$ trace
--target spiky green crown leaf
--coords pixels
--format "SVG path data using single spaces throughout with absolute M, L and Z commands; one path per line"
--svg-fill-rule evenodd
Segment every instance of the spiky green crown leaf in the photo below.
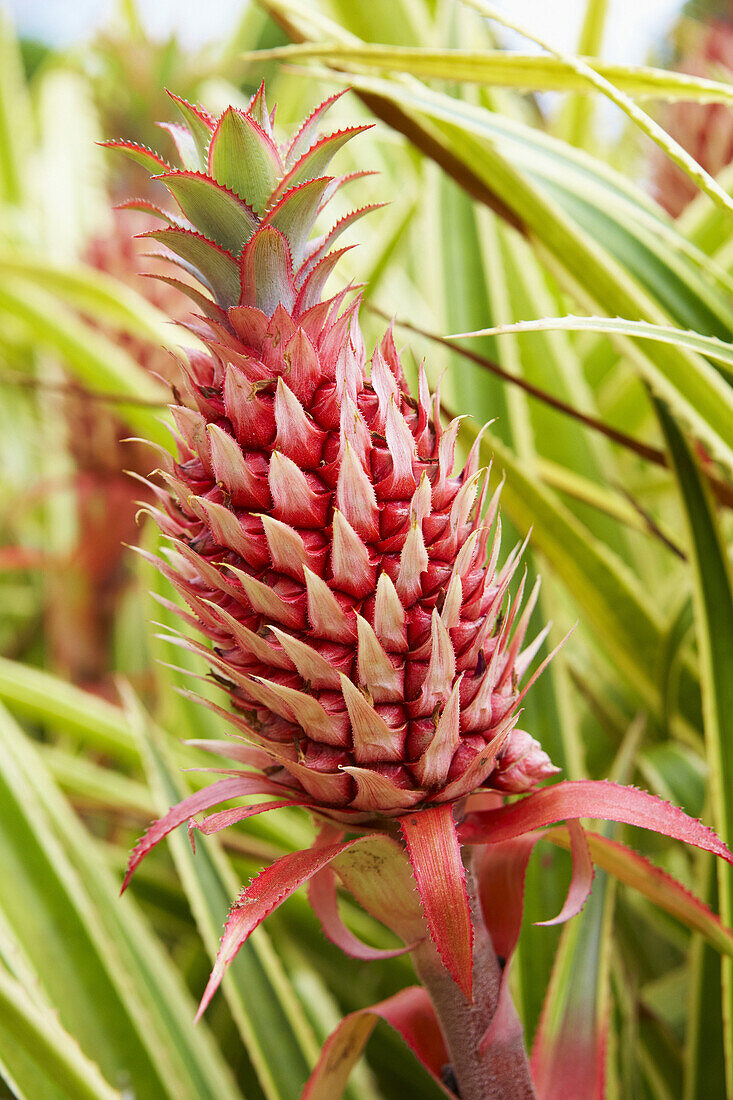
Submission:
M 328 253 L 344 229 L 375 205 L 355 210 L 338 221 L 329 232 L 313 238 L 314 223 L 341 185 L 354 177 L 326 175 L 332 156 L 352 138 L 370 127 L 362 124 L 320 136 L 319 129 L 325 112 L 343 93 L 331 97 L 313 111 L 289 142 L 279 146 L 273 134 L 274 111 L 268 112 L 263 84 L 244 111 L 230 105 L 217 120 L 201 109 L 172 94 L 183 120 L 183 125 L 166 125 L 176 145 L 182 166 L 176 168 L 150 149 L 125 141 L 105 142 L 108 147 L 121 149 L 151 172 L 152 178 L 165 186 L 179 208 L 174 213 L 146 201 L 124 204 L 143 207 L 166 223 L 164 228 L 146 234 L 175 253 L 174 262 L 192 274 L 209 290 L 222 311 L 238 305 L 254 306 L 270 314 L 279 301 L 288 311 L 303 312 L 318 301 L 325 281 L 341 253 Z

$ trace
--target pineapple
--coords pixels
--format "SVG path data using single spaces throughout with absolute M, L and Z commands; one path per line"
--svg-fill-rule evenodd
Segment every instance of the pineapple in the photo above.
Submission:
M 351 824 L 370 824 L 417 807 L 456 801 L 499 776 L 501 790 L 527 791 L 556 770 L 533 740 L 516 729 L 522 680 L 544 636 L 521 649 L 538 590 L 534 589 L 521 616 L 522 589 L 508 614 L 501 611 L 521 554 L 515 550 L 499 568 L 499 533 L 489 538 L 497 507 L 496 493 L 485 510 L 487 471 L 478 469 L 475 445 L 462 472 L 453 472 L 458 418 L 445 429 L 422 370 L 417 400 L 409 392 L 391 330 L 367 362 L 358 319 L 359 295 L 348 302 L 348 290 L 323 301 L 323 287 L 343 250 L 331 250 L 340 233 L 368 208 L 346 216 L 327 234 L 311 239 L 312 226 L 332 194 L 349 178 L 324 175 L 333 153 L 366 127 L 357 126 L 321 137 L 316 133 L 331 99 L 313 112 L 286 146 L 277 146 L 262 88 L 245 112 L 230 107 L 217 119 L 181 101 L 187 131 L 174 131 L 186 168 L 175 170 L 147 150 L 123 144 L 129 153 L 151 163 L 181 210 L 148 236 L 168 246 L 212 295 L 196 297 L 202 315 L 192 326 L 209 348 L 184 367 L 183 403 L 171 407 L 179 438 L 179 457 L 162 471 L 166 489 L 154 517 L 175 548 L 162 570 L 180 592 L 214 649 L 187 642 L 205 655 L 234 704 L 231 721 L 248 742 L 235 750 L 242 762 L 266 769 L 271 788 L 315 807 L 322 815 Z
M 355 177 L 326 175 L 333 154 L 366 127 L 358 126 L 319 136 L 322 119 L 337 95 L 317 107 L 287 144 L 278 145 L 262 86 L 245 111 L 230 107 L 218 118 L 174 96 L 186 125 L 170 127 L 183 167 L 175 169 L 156 153 L 128 142 L 111 142 L 150 168 L 178 205 L 176 213 L 143 204 L 165 224 L 144 235 L 168 247 L 175 262 L 197 278 L 203 289 L 184 288 L 199 309 L 189 326 L 206 346 L 183 363 L 172 412 L 178 439 L 178 459 L 165 452 L 152 514 L 173 548 L 157 564 L 188 605 L 178 613 L 209 640 L 174 639 L 203 656 L 231 701 L 229 711 L 208 702 L 233 728 L 231 741 L 197 741 L 200 747 L 230 759 L 222 778 L 187 798 L 152 826 L 133 851 L 125 881 L 156 843 L 181 823 L 207 834 L 282 805 L 307 807 L 320 829 L 312 848 L 282 856 L 243 889 L 230 913 L 199 1013 L 207 1006 L 236 952 L 262 920 L 296 888 L 309 882 L 309 899 L 329 938 L 362 960 L 388 955 L 362 943 L 339 921 L 334 872 L 363 905 L 400 935 L 427 990 L 406 990 L 378 1007 L 413 1044 L 417 1027 L 442 1035 L 463 1100 L 534 1095 L 521 1030 L 507 989 L 508 963 L 519 933 L 524 870 L 540 826 L 568 819 L 574 868 L 567 900 L 556 922 L 578 913 L 591 887 L 591 860 L 579 818 L 602 816 L 652 828 L 732 859 L 713 831 L 643 791 L 583 780 L 536 789 L 557 771 L 539 744 L 518 727 L 524 680 L 547 631 L 524 645 L 537 587 L 523 606 L 524 579 L 511 605 L 507 593 L 522 556 L 516 547 L 501 565 L 497 491 L 490 499 L 477 441 L 461 471 L 453 469 L 459 419 L 445 426 L 421 368 L 417 396 L 411 396 L 390 328 L 367 362 L 353 287 L 323 298 L 324 286 L 344 250 L 333 247 L 341 233 L 369 208 L 353 211 L 322 236 L 313 227 L 335 191 Z M 264 794 L 270 799 L 195 817 L 219 803 Z M 466 850 L 471 844 L 488 846 L 474 883 Z M 442 1063 L 439 1044 L 425 1062 L 433 1070 Z M 492 945 L 494 933 L 506 954 L 501 963 Z M 504 793 L 527 796 L 503 807 Z M 327 1047 L 315 1078 L 330 1065 Z

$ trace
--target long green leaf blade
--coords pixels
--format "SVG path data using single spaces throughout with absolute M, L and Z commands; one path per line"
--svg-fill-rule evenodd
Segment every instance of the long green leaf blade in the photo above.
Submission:
M 64 859 L 68 859 L 80 884 L 80 912 L 86 915 L 94 945 L 101 935 L 109 960 L 110 973 L 123 990 L 130 989 L 132 1004 L 137 1007 L 140 1023 L 146 1019 L 145 1041 L 156 1053 L 171 1079 L 169 1086 L 177 1097 L 201 1100 L 235 1100 L 236 1093 L 229 1073 L 206 1028 L 193 1028 L 193 1004 L 181 978 L 130 899 L 119 899 L 117 882 L 104 863 L 94 843 L 46 773 L 34 747 L 5 712 L 0 713 L 3 761 L 10 775 L 18 775 L 18 790 L 26 787 L 32 792 L 28 802 L 42 807 L 49 828 L 48 845 L 61 844 Z M 63 935 L 63 921 L 58 932 Z
M 720 836 L 727 841 L 733 840 L 733 585 L 713 505 L 703 478 L 678 427 L 666 409 L 660 407 L 658 412 L 674 466 L 684 506 L 688 538 L 692 555 L 693 589 L 697 639 L 700 655 L 706 747 L 709 762 L 715 825 Z M 733 1094 L 733 969 L 727 957 L 722 964 L 724 1039 L 728 1090 Z M 721 917 L 728 926 L 733 920 L 733 876 L 721 868 L 718 872 Z
M 167 399 L 166 391 L 157 380 L 143 370 L 129 355 L 107 338 L 77 317 L 52 297 L 35 287 L 31 290 L 20 282 L 14 284 L 4 281 L 0 286 L 0 311 L 28 326 L 29 339 L 60 357 L 80 382 L 93 392 L 109 394 L 119 400 L 120 414 L 130 426 L 144 437 L 168 449 L 171 445 L 171 436 L 161 421 Z M 123 402 L 129 397 L 129 405 Z
M 144 1010 L 135 990 L 130 987 L 118 954 L 109 941 L 100 916 L 49 825 L 41 803 L 16 757 L 23 738 L 5 711 L 0 716 L 0 910 L 38 974 L 44 994 L 58 1010 L 61 1026 L 76 1036 L 87 1055 L 95 1058 L 109 1081 L 116 1083 L 127 1079 L 140 1093 L 164 1097 L 185 1096 L 185 1082 L 175 1074 L 164 1049 L 158 1049 L 149 1023 L 143 1026 Z
M 422 46 L 393 46 L 369 43 L 309 42 L 242 54 L 241 60 L 260 63 L 266 60 L 296 61 L 313 58 L 329 63 L 346 63 L 380 72 L 406 73 L 417 77 L 455 82 L 467 82 L 525 90 L 590 92 L 588 82 L 566 61 L 557 57 L 493 50 L 434 49 Z M 723 82 L 646 66 L 632 66 L 606 62 L 596 57 L 581 55 L 580 59 L 629 95 L 657 99 L 733 104 L 733 91 L 730 85 Z
M 474 333 L 465 332 L 448 336 L 449 340 L 472 336 L 497 336 L 509 333 L 522 333 L 552 331 L 596 332 L 600 334 L 626 336 L 684 347 L 695 353 L 718 361 L 733 381 L 733 345 L 714 337 L 673 327 L 617 317 L 589 317 L 568 315 L 561 317 L 544 317 L 478 330 Z
M 83 1054 L 76 1041 L 59 1024 L 56 1014 L 35 1004 L 24 988 L 0 965 L 0 1071 L 12 1081 L 20 1100 L 37 1100 L 41 1097 L 53 1100 L 121 1100 L 123 1095 L 107 1083 L 96 1065 Z
M 284 973 L 264 929 L 260 928 L 239 951 L 223 984 L 224 993 L 258 1076 L 260 1084 L 268 1100 L 296 1100 L 318 1053 L 318 1047 L 304 1013 Z M 215 960 L 224 920 L 240 886 L 214 838 L 206 838 L 193 854 L 187 837 L 179 831 L 168 839 L 175 863 L 210 958 Z M 156 735 L 139 707 L 135 703 L 132 717 L 140 738 L 150 784 L 162 813 L 181 799 L 185 793 L 170 764 L 162 738 Z

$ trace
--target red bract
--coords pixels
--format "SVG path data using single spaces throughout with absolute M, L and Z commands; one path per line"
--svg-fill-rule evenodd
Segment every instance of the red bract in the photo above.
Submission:
M 193 292 L 201 312 L 190 325 L 209 351 L 191 355 L 180 402 L 172 407 L 180 453 L 161 473 L 167 486 L 153 515 L 174 546 L 160 567 L 188 604 L 182 616 L 209 638 L 211 648 L 183 637 L 173 640 L 206 656 L 234 709 L 223 713 L 239 735 L 230 743 L 199 742 L 244 767 L 174 809 L 151 829 L 132 854 L 129 873 L 161 837 L 202 810 L 239 795 L 266 794 L 271 801 L 211 815 L 196 827 L 206 833 L 283 804 L 308 807 L 323 827 L 313 848 L 280 858 L 242 891 L 230 914 L 201 1010 L 205 1007 L 238 949 L 260 922 L 295 889 L 308 882 L 313 906 L 331 939 L 361 958 L 379 955 L 342 926 L 335 902 L 335 872 L 362 903 L 398 933 L 427 969 L 447 970 L 468 1004 L 474 987 L 475 927 L 460 845 L 513 839 L 552 821 L 602 816 L 655 828 L 730 858 L 713 833 L 642 792 L 600 784 L 560 784 L 509 807 L 473 811 L 470 797 L 476 791 L 517 794 L 532 791 L 556 770 L 534 738 L 517 728 L 526 675 L 546 633 L 523 645 L 538 588 L 523 606 L 524 580 L 511 603 L 507 593 L 524 548 L 515 548 L 501 566 L 497 492 L 488 499 L 488 471 L 479 469 L 477 443 L 460 472 L 453 467 L 459 420 L 444 427 L 421 368 L 417 398 L 410 394 L 390 330 L 367 362 L 355 301 L 344 291 L 322 302 L 323 286 L 340 254 L 329 248 L 359 211 L 313 239 L 311 229 L 335 190 L 350 178 L 323 175 L 332 154 L 363 126 L 320 137 L 316 131 L 329 102 L 316 109 L 289 144 L 277 145 L 262 88 L 245 112 L 230 108 L 218 119 L 181 102 L 191 141 L 181 142 L 184 169 L 172 169 L 148 151 L 119 143 L 150 166 L 181 208 L 154 237 L 168 246 L 213 296 Z M 581 827 L 573 823 L 571 834 L 576 869 L 561 920 L 579 911 L 590 887 L 590 860 Z M 504 981 L 498 1004 L 488 1037 L 517 1026 Z M 485 929 L 475 950 L 487 951 Z

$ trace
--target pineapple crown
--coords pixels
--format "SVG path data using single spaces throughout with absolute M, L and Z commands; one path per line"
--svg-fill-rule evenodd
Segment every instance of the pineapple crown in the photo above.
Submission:
M 141 209 L 168 224 L 144 234 L 168 247 L 181 267 L 193 275 L 212 294 L 216 309 L 180 282 L 199 307 L 219 320 L 231 306 L 253 306 L 270 315 L 278 304 L 298 317 L 319 301 L 326 280 L 345 249 L 330 251 L 338 238 L 354 221 L 382 204 L 370 204 L 345 215 L 325 235 L 310 239 L 315 222 L 337 190 L 346 183 L 372 173 L 356 172 L 340 176 L 324 175 L 335 152 L 371 125 L 357 125 L 320 136 L 323 115 L 345 92 L 336 93 L 312 111 L 289 142 L 277 144 L 273 129 L 275 110 L 268 111 L 263 82 L 245 111 L 230 105 L 219 118 L 169 92 L 182 117 L 182 124 L 161 123 L 173 139 L 182 166 L 178 169 L 147 147 L 126 141 L 110 141 L 102 144 L 125 152 L 168 189 L 180 211 L 172 214 L 146 199 L 122 203 L 124 209 Z

